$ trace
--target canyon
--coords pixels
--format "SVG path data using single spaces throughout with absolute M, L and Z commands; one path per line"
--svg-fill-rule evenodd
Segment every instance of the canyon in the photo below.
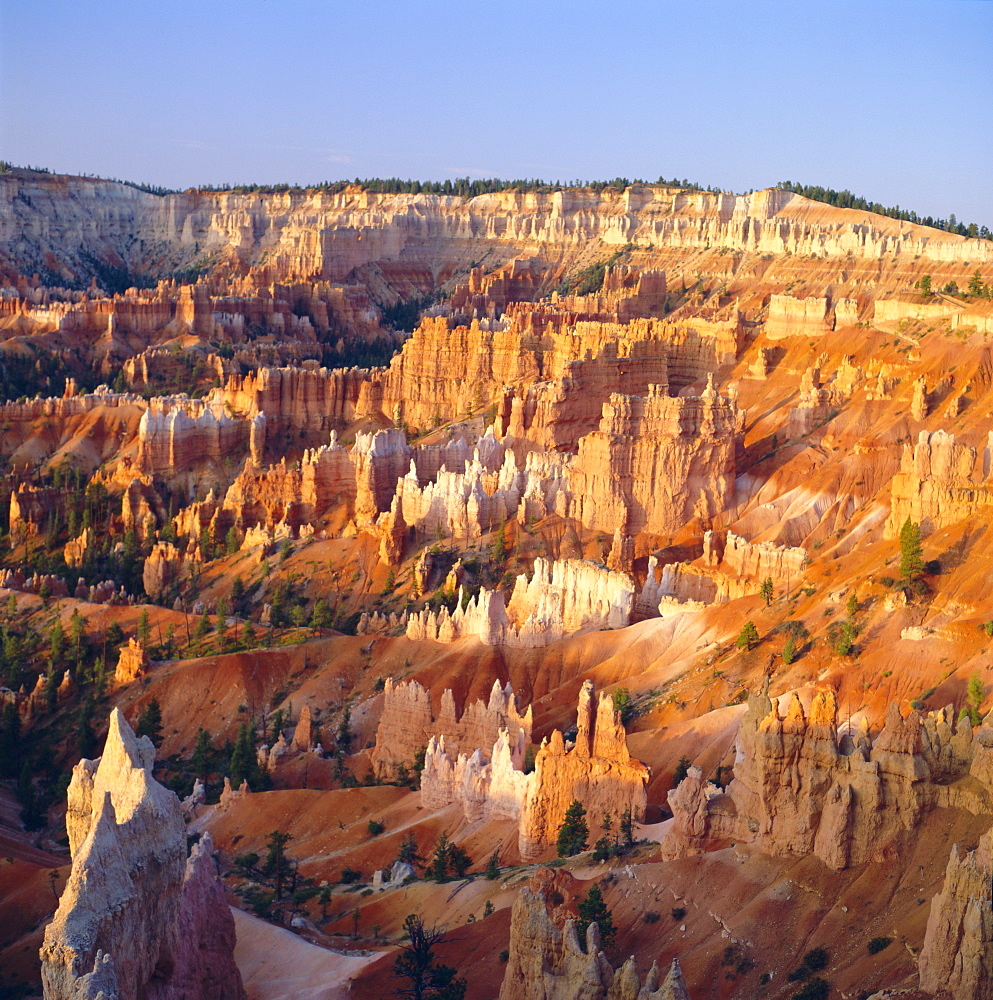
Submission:
M 281 998 L 285 995 L 393 996 L 414 913 L 468 1000 L 657 1000 L 848 997 L 983 1000 L 993 991 L 990 903 L 993 761 L 989 493 L 993 244 L 772 189 L 734 196 L 663 185 L 510 190 L 473 197 L 374 193 L 357 184 L 307 190 L 150 193 L 125 184 L 15 169 L 0 173 L 0 339 L 7 399 L 0 401 L 0 839 L 11 862 L 0 873 L 1 963 L 24 996 Z M 579 814 L 585 831 L 572 843 L 560 833 Z

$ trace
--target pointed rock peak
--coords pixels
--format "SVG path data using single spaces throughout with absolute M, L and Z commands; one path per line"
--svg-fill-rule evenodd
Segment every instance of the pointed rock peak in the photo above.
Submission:
M 797 693 L 793 692 L 791 696 L 784 723 L 792 728 L 805 728 L 806 724 L 806 719 L 802 704 Z
M 564 754 L 565 750 L 563 735 L 560 730 L 556 729 L 552 733 L 549 743 L 547 745 L 547 752 L 550 754 Z
M 662 984 L 658 1000 L 690 1000 L 685 981 L 677 958 L 673 958 L 672 964 L 666 978 Z
M 129 763 L 131 767 L 150 770 L 154 764 L 155 756 L 155 749 L 149 737 L 137 737 L 121 711 L 115 707 L 111 712 L 107 737 L 101 762 L 106 765 Z

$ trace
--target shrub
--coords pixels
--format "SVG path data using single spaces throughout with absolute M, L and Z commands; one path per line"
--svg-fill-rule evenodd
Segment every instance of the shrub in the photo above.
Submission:
M 347 867 L 342 870 L 341 876 L 339 880 L 341 884 L 352 884 L 358 882 L 361 877 L 361 873 L 353 869 Z
M 505 949 L 500 952 L 498 957 L 500 962 L 505 964 L 509 959 L 509 951 Z
M 876 954 L 886 949 L 892 943 L 893 939 L 889 937 L 880 936 L 870 940 L 867 945 L 867 949 L 870 954 Z
M 643 921 L 648 924 L 652 924 L 657 923 L 660 919 L 660 914 L 655 911 L 648 911 L 643 916 Z
M 367 825 L 369 835 L 374 837 L 380 834 L 385 830 L 385 826 L 382 822 L 375 820 L 370 820 Z
M 831 987 L 830 983 L 820 977 L 815 977 L 807 982 L 803 988 L 792 996 L 791 1000 L 827 1000 L 831 991 Z
M 674 921 L 681 921 L 685 917 L 686 913 L 686 909 L 681 907 L 671 909 L 671 915 Z

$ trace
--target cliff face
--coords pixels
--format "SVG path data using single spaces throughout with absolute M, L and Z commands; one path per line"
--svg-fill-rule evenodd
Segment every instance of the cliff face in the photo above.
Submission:
M 574 497 L 573 514 L 589 528 L 612 532 L 619 528 L 626 535 L 672 533 L 695 516 L 709 518 L 723 510 L 734 487 L 736 454 L 742 417 L 734 402 L 719 396 L 710 382 L 701 397 L 671 397 L 659 387 L 654 387 L 647 398 L 614 395 L 604 406 L 599 430 L 580 439 L 577 457 L 568 469 L 569 486 Z
M 50 253 L 68 273 L 86 273 L 79 249 L 138 270 L 156 260 L 170 268 L 188 264 L 197 254 L 217 255 L 242 266 L 261 263 L 276 280 L 320 276 L 336 280 L 372 261 L 402 261 L 430 247 L 437 254 L 431 264 L 451 267 L 472 240 L 530 247 L 543 244 L 577 249 L 597 239 L 618 247 L 630 243 L 651 247 L 724 248 L 757 252 L 867 256 L 926 254 L 934 259 L 990 259 L 989 245 L 877 216 L 866 227 L 862 213 L 834 212 L 837 224 L 825 227 L 802 197 L 773 189 L 743 196 L 689 192 L 646 186 L 617 191 L 501 192 L 471 199 L 434 195 L 377 195 L 351 188 L 341 192 L 293 191 L 271 194 L 190 191 L 158 197 L 115 182 L 12 171 L 0 178 L 0 246 L 10 261 L 29 274 Z M 132 240 L 139 233 L 145 246 Z
M 909 443 L 904 446 L 899 473 L 893 477 L 891 514 L 886 526 L 887 537 L 895 538 L 908 517 L 919 524 L 926 534 L 973 515 L 988 512 L 993 499 L 988 487 L 993 441 L 988 441 L 983 454 L 977 458 L 976 449 L 963 444 L 956 444 L 955 436 L 942 431 L 929 432 L 921 430 L 913 447 Z
M 576 925 L 577 903 L 583 884 L 566 872 L 547 868 L 538 870 L 521 890 L 512 910 L 509 956 L 499 996 L 501 1000 L 690 1000 L 678 962 L 674 960 L 664 979 L 654 964 L 642 983 L 639 979 L 633 957 L 616 971 L 600 948 L 599 930 L 595 922 L 588 927 L 584 940 L 580 941 Z
M 45 1000 L 95 995 L 85 991 L 98 982 L 108 1000 L 217 998 L 221 1000 L 240 1000 L 245 996 L 233 957 L 233 923 L 214 870 L 209 838 L 185 863 L 185 829 L 178 799 L 151 778 L 155 750 L 148 738 L 137 739 L 117 708 L 112 714 L 104 755 L 97 761 L 82 760 L 75 768 L 68 793 L 67 827 L 73 866 L 41 950 Z

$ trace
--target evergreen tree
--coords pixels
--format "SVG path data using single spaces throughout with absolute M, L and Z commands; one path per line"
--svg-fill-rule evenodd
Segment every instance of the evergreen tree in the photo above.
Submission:
M 147 649 L 151 638 L 151 628 L 149 616 L 147 608 L 143 608 L 140 617 L 137 629 L 137 636 L 142 645 Z
M 276 743 L 281 735 L 284 724 L 284 713 L 282 709 L 277 709 L 273 716 L 271 726 L 271 742 Z
M 319 598 L 315 603 L 311 617 L 310 625 L 316 634 L 320 634 L 323 629 L 331 628 L 333 624 L 333 617 L 326 600 Z
M 982 720 L 980 709 L 985 696 L 985 685 L 981 674 L 977 671 L 971 675 L 968 683 L 966 696 L 967 706 L 965 711 L 968 715 L 973 726 L 979 725 Z
M 448 876 L 449 860 L 449 850 L 450 846 L 446 832 L 443 831 L 436 844 L 433 857 L 425 876 L 439 882 L 446 881 Z
M 232 608 L 236 613 L 241 614 L 244 609 L 243 607 L 245 599 L 246 593 L 244 584 L 240 575 L 235 577 L 232 585 L 231 598 Z
M 393 972 L 395 976 L 405 981 L 405 985 L 394 991 L 394 995 L 409 1000 L 463 1000 L 466 989 L 466 980 L 456 978 L 455 969 L 435 962 L 433 947 L 444 937 L 444 932 L 432 927 L 426 927 L 419 916 L 411 913 L 403 923 L 406 943 L 400 945 L 400 953 L 394 963 Z
M 91 695 L 87 695 L 77 713 L 76 747 L 80 757 L 92 759 L 98 747 L 96 738 L 91 723 L 93 708 L 93 700 Z
M 980 297 L 984 295 L 986 290 L 980 270 L 977 268 L 970 279 L 968 287 L 968 292 L 970 296 Z
M 266 844 L 267 848 L 267 855 L 262 869 L 265 875 L 272 879 L 275 892 L 275 898 L 278 903 L 282 899 L 283 887 L 289 868 L 289 860 L 285 853 L 285 846 L 293 838 L 290 834 L 275 830 L 268 835 Z
M 57 664 L 62 660 L 65 650 L 65 634 L 59 619 L 56 619 L 49 632 L 50 656 L 50 660 L 52 664 Z
M 921 292 L 925 296 L 930 296 L 932 293 L 932 280 L 930 274 L 925 274 L 917 281 L 915 285 Z
M 769 576 L 762 581 L 760 592 L 761 597 L 763 598 L 767 607 L 771 604 L 774 594 L 774 586 L 773 581 Z
M 191 757 L 191 769 L 195 776 L 205 782 L 210 769 L 210 764 L 213 752 L 209 731 L 201 727 L 198 731 L 197 739 Z
M 495 850 L 491 855 L 488 861 L 485 873 L 487 880 L 496 880 L 500 876 L 499 859 L 499 852 Z
M 254 756 L 254 748 L 249 745 L 247 725 L 243 721 L 239 726 L 231 755 L 229 768 L 230 772 L 230 782 L 233 789 L 238 789 L 247 777 L 250 769 L 250 758 Z
M 617 930 L 613 922 L 611 912 L 606 906 L 599 886 L 593 884 L 584 900 L 580 901 L 578 905 L 579 918 L 577 921 L 576 928 L 580 943 L 585 950 L 587 929 L 591 923 L 596 922 L 600 933 L 600 940 L 603 947 L 609 947 L 613 942 L 616 936 Z
M 469 869 L 473 865 L 473 860 L 467 851 L 457 844 L 450 844 L 448 850 L 448 862 L 456 877 L 461 878 L 465 877 Z
M 19 773 L 21 761 L 21 721 L 16 705 L 8 701 L 0 714 L 0 778 L 10 778 Z
M 623 810 L 620 821 L 620 831 L 625 840 L 625 844 L 629 847 L 633 846 L 634 842 L 634 819 L 631 807 L 629 805 Z
M 415 868 L 424 866 L 424 859 L 419 853 L 417 841 L 412 831 L 401 842 L 396 860 L 410 865 Z
M 506 527 L 506 521 L 502 521 L 499 527 L 496 538 L 493 544 L 491 552 L 491 559 L 494 564 L 502 564 L 505 560 L 507 552 Z
M 233 524 L 227 531 L 225 539 L 225 548 L 227 556 L 233 555 L 238 552 L 240 544 L 237 530 Z
M 140 718 L 134 733 L 139 737 L 148 736 L 156 748 L 160 746 L 162 739 L 162 719 L 160 706 L 156 698 L 152 698 L 147 705 Z
M 692 761 L 685 756 L 681 756 L 674 771 L 672 781 L 672 788 L 676 788 L 687 776 L 689 767 L 692 766 Z
M 760 640 L 756 627 L 750 619 L 744 625 L 736 641 L 736 646 L 741 649 L 749 649 Z
M 197 623 L 194 633 L 194 639 L 198 641 L 204 639 L 211 629 L 210 617 L 205 609 Z
M 587 846 L 588 828 L 585 818 L 586 810 L 578 800 L 573 800 L 567 809 L 565 816 L 558 832 L 556 844 L 558 857 L 573 856 L 586 850 Z
M 900 529 L 899 541 L 901 554 L 900 569 L 901 577 L 906 581 L 912 581 L 917 579 L 923 574 L 923 552 L 921 542 L 920 526 L 908 517 Z

